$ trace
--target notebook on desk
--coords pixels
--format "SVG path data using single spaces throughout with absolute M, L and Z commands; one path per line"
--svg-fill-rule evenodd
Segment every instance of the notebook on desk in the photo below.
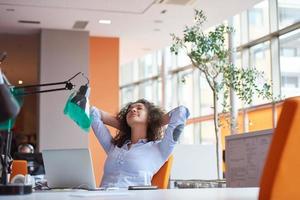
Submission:
M 54 149 L 52 150 L 43 150 L 42 153 L 44 162 L 45 170 L 45 174 L 48 186 L 51 188 L 77 188 L 92 189 L 96 189 L 95 179 L 92 165 L 92 161 L 89 149 Z

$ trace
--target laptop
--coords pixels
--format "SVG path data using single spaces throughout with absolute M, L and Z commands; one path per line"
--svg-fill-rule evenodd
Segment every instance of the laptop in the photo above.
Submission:
M 90 189 L 96 189 L 96 185 L 95 180 L 92 163 L 91 155 L 88 149 L 53 149 L 51 150 L 43 150 L 42 153 L 44 162 L 45 170 L 45 177 L 47 181 L 48 187 L 53 188 L 72 188 L 77 189 L 75 188 Z

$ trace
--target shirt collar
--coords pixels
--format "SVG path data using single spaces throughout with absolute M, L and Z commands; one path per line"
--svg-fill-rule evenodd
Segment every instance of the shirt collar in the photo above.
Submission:
M 132 143 L 131 142 L 131 140 L 126 140 L 124 144 L 125 145 Z
M 140 139 L 139 138 L 138 143 L 145 143 L 143 144 L 147 143 L 147 139 Z
M 147 143 L 148 140 L 146 139 L 139 139 L 137 143 L 145 143 L 143 144 Z M 126 145 L 131 143 L 131 140 L 126 140 L 124 144 L 126 144 Z

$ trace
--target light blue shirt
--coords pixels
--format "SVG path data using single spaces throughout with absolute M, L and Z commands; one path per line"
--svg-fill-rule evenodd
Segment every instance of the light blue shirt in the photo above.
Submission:
M 170 120 L 166 130 L 165 130 L 163 139 L 156 141 L 147 142 L 147 139 L 141 139 L 136 143 L 131 145 L 130 149 L 127 148 L 131 141 L 127 141 L 121 148 L 112 144 L 112 137 L 108 129 L 101 120 L 101 116 L 99 110 L 93 106 L 91 109 L 91 114 L 93 119 L 92 126 L 94 132 L 99 142 L 102 146 L 107 154 L 107 157 L 104 168 L 104 174 L 102 180 L 101 187 L 127 187 L 131 185 L 150 185 L 153 176 L 165 162 L 172 152 L 177 141 L 174 140 L 173 134 L 179 130 L 181 132 L 184 125 L 189 115 L 189 111 L 185 106 L 180 106 L 169 112 Z

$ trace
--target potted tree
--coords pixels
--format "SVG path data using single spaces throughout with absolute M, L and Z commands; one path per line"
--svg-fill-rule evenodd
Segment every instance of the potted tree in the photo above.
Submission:
M 223 111 L 228 111 L 229 107 L 229 91 L 234 90 L 238 98 L 247 104 L 251 104 L 255 95 L 268 99 L 272 99 L 271 85 L 266 82 L 263 76 L 263 73 L 258 71 L 253 67 L 245 68 L 239 68 L 233 65 L 229 60 L 230 50 L 225 43 L 227 34 L 231 33 L 234 31 L 232 27 L 221 25 L 217 26 L 214 30 L 207 33 L 204 32 L 202 26 L 206 20 L 206 16 L 202 10 L 195 10 L 195 15 L 194 24 L 191 26 L 186 26 L 183 32 L 183 37 L 179 37 L 171 33 L 173 43 L 170 50 L 177 55 L 180 50 L 184 50 L 189 58 L 193 66 L 198 69 L 205 78 L 213 94 L 213 104 L 214 128 L 216 143 L 216 151 L 218 178 L 219 180 L 221 176 L 220 159 L 221 148 L 220 143 L 221 139 L 220 134 L 220 121 L 221 106 L 223 107 Z M 222 102 L 220 102 L 221 98 L 220 98 L 223 94 Z

